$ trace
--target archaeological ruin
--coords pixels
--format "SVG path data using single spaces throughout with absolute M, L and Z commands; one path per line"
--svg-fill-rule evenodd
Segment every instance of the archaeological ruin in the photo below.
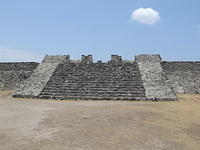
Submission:
M 47 55 L 41 63 L 32 62 L 6 63 L 0 63 L 0 91 L 14 91 L 13 97 L 20 98 L 41 98 L 48 99 L 69 100 L 73 99 L 78 100 L 151 100 L 176 100 L 176 93 L 200 93 L 200 62 L 185 61 L 175 62 L 162 61 L 160 55 L 141 55 L 135 56 L 135 60 L 130 61 L 121 59 L 123 57 L 116 55 L 112 55 L 110 61 L 106 62 L 98 61 L 94 63 L 91 55 L 86 56 L 82 55 L 81 60 L 71 60 L 69 55 Z

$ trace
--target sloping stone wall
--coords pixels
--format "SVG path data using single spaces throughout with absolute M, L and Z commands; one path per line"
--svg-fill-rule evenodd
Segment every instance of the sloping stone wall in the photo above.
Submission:
M 169 80 L 170 85 L 171 85 L 176 93 L 200 93 L 200 62 L 168 62 L 164 61 L 166 62 L 162 62 L 162 66 L 166 75 Z
M 47 54 L 41 64 L 39 64 L 37 68 L 34 71 L 30 77 L 26 80 L 16 89 L 16 93 L 12 96 L 17 97 L 36 97 L 40 94 L 42 90 L 45 86 L 54 72 L 58 65 L 59 64 L 64 62 L 69 61 L 69 56 L 61 56 L 57 55 L 55 56 L 50 55 L 49 57 Z
M 175 94 L 169 83 L 164 71 L 163 71 L 161 63 L 161 57 L 158 55 L 139 55 L 135 58 L 138 65 L 141 74 L 141 76 L 145 90 L 145 92 L 147 99 L 158 100 L 175 100 L 176 98 Z
M 31 76 L 31 75 L 33 71 L 38 65 L 40 63 L 30 62 L 21 62 L 17 63 L 18 62 L 14 63 L 0 63 L 0 91 L 12 91 L 17 86 L 24 80 Z
M 70 56 L 68 55 L 46 55 L 42 62 L 43 63 L 60 63 L 69 62 L 70 60 Z

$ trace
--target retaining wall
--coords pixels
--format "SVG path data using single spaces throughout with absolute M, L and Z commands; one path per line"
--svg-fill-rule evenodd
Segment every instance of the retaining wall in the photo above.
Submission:
M 136 61 L 138 64 L 138 65 L 143 83 L 145 90 L 145 92 L 147 99 L 158 100 L 175 100 L 176 98 L 175 94 L 169 83 L 167 78 L 166 77 L 165 73 L 162 68 L 161 63 L 161 57 L 158 55 L 139 55 L 137 56 L 136 57 Z
M 0 63 L 0 91 L 9 91 L 13 90 L 24 80 L 31 76 L 31 75 L 33 71 L 38 65 L 38 63 L 32 62 L 21 62 L 17 63 Z
M 50 55 L 46 55 L 43 61 L 37 67 L 31 75 L 30 77 L 23 81 L 20 85 L 16 90 L 14 97 L 30 97 L 34 98 L 38 96 L 39 95 L 54 72 L 58 65 L 58 64 L 69 61 L 69 56 L 61 55 L 54 55 L 56 56 Z
M 162 66 L 171 86 L 177 94 L 178 93 L 200 93 L 200 62 L 168 62 L 164 61 L 166 62 L 162 62 Z
M 135 57 L 135 61 L 128 61 L 122 60 L 122 57 L 117 55 L 112 55 L 110 61 L 103 63 L 100 61 L 94 62 L 91 55 L 86 56 L 82 55 L 81 60 L 77 61 L 71 60 L 69 55 L 61 55 L 49 56 L 47 55 L 44 59 L 41 64 L 33 63 L 10 63 L 4 63 L 1 67 L 0 63 L 0 88 L 4 90 L 13 88 L 16 85 L 20 85 L 14 97 L 36 97 L 65 99 L 66 98 L 82 99 L 85 95 L 85 99 L 92 98 L 101 99 L 105 98 L 110 99 L 139 99 L 137 98 L 152 100 L 175 100 L 176 97 L 175 93 L 200 93 L 200 62 L 170 62 L 162 61 L 160 55 L 139 55 Z M 146 95 L 134 94 L 140 91 Z M 104 98 L 100 96 L 104 94 Z M 78 94 L 82 92 L 82 95 Z M 129 84 L 131 85 L 129 89 Z

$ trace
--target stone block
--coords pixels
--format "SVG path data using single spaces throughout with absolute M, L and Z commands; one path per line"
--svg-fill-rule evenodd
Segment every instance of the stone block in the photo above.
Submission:
M 161 58 L 160 55 L 156 54 L 155 55 L 151 55 L 143 54 L 144 55 L 139 55 L 135 56 L 135 61 L 139 63 L 140 62 L 148 62 L 146 63 L 151 62 L 156 62 L 160 63 L 161 62 Z
M 114 63 L 121 63 L 122 61 L 122 57 L 117 55 L 111 55 L 111 62 Z
M 92 55 L 89 55 L 85 56 L 87 55 L 82 55 L 81 58 L 81 62 L 87 64 L 93 63 L 93 60 Z
M 70 55 L 46 55 L 42 62 L 43 63 L 59 63 L 70 62 Z

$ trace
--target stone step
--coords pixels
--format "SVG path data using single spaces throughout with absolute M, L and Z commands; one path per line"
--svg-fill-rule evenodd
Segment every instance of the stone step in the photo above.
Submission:
M 95 93 L 100 94 L 144 94 L 144 91 L 140 90 L 136 91 L 92 91 L 88 90 L 82 91 L 84 90 L 80 91 L 82 90 L 46 90 L 42 91 L 42 94 L 48 93 L 51 94 L 49 93 L 55 94 L 53 93 L 66 94 L 71 93 L 86 94 L 97 94 Z
M 59 96 L 45 95 L 41 95 L 43 96 L 40 96 L 40 98 L 50 99 L 54 99 L 67 100 L 138 100 L 138 101 L 142 100 L 146 100 L 146 98 L 141 96 L 142 97 L 113 97 L 115 96 L 111 97 L 107 97 L 103 96 L 99 97 L 93 96 L 65 96 L 67 97 Z
M 121 79 L 125 80 L 129 80 L 140 79 L 140 78 L 139 74 L 138 76 L 124 76 L 126 75 L 122 76 L 106 76 L 108 77 L 104 76 L 83 76 L 85 75 L 79 76 L 74 76 L 76 75 L 72 76 L 51 76 L 55 79 L 54 80 L 63 78 L 61 79 L 70 79 L 68 80 L 72 79 L 70 80 L 79 78 L 82 79 L 96 79 L 100 80 L 98 79 L 105 80 L 116 79 L 123 80 Z
M 90 83 L 102 83 L 100 84 L 107 83 L 129 83 L 133 84 L 138 83 L 142 83 L 142 81 L 138 80 L 133 80 L 129 79 L 128 81 L 127 79 L 121 80 L 123 79 L 119 80 L 82 80 L 84 79 L 74 80 L 76 79 L 72 80 L 68 79 L 62 80 L 62 78 L 60 78 L 60 80 L 51 79 L 48 83 L 52 83 L 60 81 L 62 81 L 62 83 L 67 83 L 71 84 L 70 83 L 74 84 L 81 83 L 79 84 L 83 83 L 81 84 Z
M 59 67 L 61 68 L 57 68 L 57 73 L 62 73 L 62 70 L 65 70 L 69 72 L 70 74 L 70 72 L 77 73 L 75 72 L 81 73 L 79 72 L 84 72 L 84 70 L 85 70 L 98 73 L 100 72 L 104 72 L 109 71 L 107 72 L 112 72 L 116 73 L 116 71 L 123 72 L 136 72 L 137 74 L 137 69 L 139 68 L 135 67 L 128 67 L 130 68 L 121 67 L 121 69 L 116 67 L 113 68 L 111 67 L 95 68 L 93 69 L 92 67 L 88 68 L 84 68 L 74 67 L 75 68 L 71 67 L 72 68 Z
M 136 81 L 131 80 L 133 81 L 128 80 L 130 81 L 118 81 L 120 80 L 116 81 L 92 81 L 90 80 L 86 81 L 82 80 L 81 82 L 81 80 L 77 81 L 78 80 L 73 81 L 73 82 L 69 80 L 51 80 L 47 83 L 51 84 L 52 82 L 53 84 L 57 83 L 61 84 L 59 83 L 66 84 L 126 84 L 128 83 L 132 85 L 140 83 L 138 84 L 142 84 L 142 81 L 136 80 L 138 81 L 134 80 Z
M 131 96 L 144 95 L 144 92 L 99 92 L 101 91 L 97 92 L 91 92 L 87 91 L 89 92 L 85 92 L 79 91 L 81 92 L 77 91 L 77 92 L 72 91 L 58 92 L 56 91 L 52 92 L 44 91 L 43 90 L 42 95 L 48 95 L 48 94 L 61 96 L 68 95 L 108 95 L 117 96 L 121 95 L 126 96 Z
M 60 87 L 58 88 L 47 86 L 49 87 L 45 87 L 43 90 L 43 91 L 54 90 L 59 91 L 57 90 L 61 91 L 65 90 L 63 91 L 77 91 L 75 90 L 85 91 L 89 90 L 90 91 L 145 91 L 143 87 L 142 86 L 140 87 L 120 87 L 120 90 L 119 87 L 108 87 L 104 88 L 100 87 L 93 87 L 95 88 L 90 87 L 86 88 L 87 87 L 80 88 L 82 87 L 77 88 L 67 87 L 68 88 L 64 87 Z
M 98 97 L 103 97 L 109 99 L 115 99 L 119 98 L 123 99 L 121 98 L 126 99 L 131 99 L 140 97 L 141 98 L 145 98 L 143 95 L 139 96 L 129 96 L 119 95 L 115 96 L 111 95 L 66 95 L 62 96 L 58 95 L 43 95 L 38 97 L 42 98 L 49 97 L 54 97 L 56 100 L 56 98 L 63 99 L 67 99 L 69 98 L 74 99 L 72 98 L 78 99 L 76 98 L 80 99 L 89 98 L 90 96 L 91 100 L 93 97 L 94 101 L 96 99 L 98 99 Z
M 55 72 L 54 76 L 58 75 L 62 76 L 63 75 L 68 76 L 66 75 L 76 74 L 76 76 L 80 76 L 84 74 L 84 75 L 88 75 L 101 76 L 99 75 L 112 76 L 110 75 L 114 76 L 118 76 L 120 74 L 124 75 L 122 74 L 136 75 L 140 74 L 139 72 L 135 71 L 129 71 L 117 72 L 117 73 L 110 71 L 112 72 L 108 71 L 98 71 L 100 70 L 96 71 L 88 71 L 87 73 L 79 71 L 78 69 L 77 72 L 72 72 L 68 71 L 64 72 Z
M 106 79 L 90 78 L 77 78 L 71 79 L 67 78 L 63 79 L 65 78 L 62 78 L 58 79 L 53 79 L 49 80 L 49 83 L 53 82 L 52 83 L 63 81 L 61 82 L 66 83 L 84 83 L 82 84 L 87 83 L 133 83 L 131 84 L 138 83 L 143 83 L 142 81 L 137 78 L 127 79 Z
M 53 80 L 58 80 L 62 79 L 64 80 L 68 79 L 69 81 L 73 80 L 71 81 L 79 79 L 80 80 L 88 80 L 86 81 L 90 80 L 93 81 L 91 80 L 100 81 L 98 80 L 103 81 L 111 81 L 115 80 L 124 81 L 135 81 L 141 78 L 140 77 L 140 76 L 123 77 L 122 76 L 116 77 L 108 76 L 110 77 L 100 76 L 99 77 L 93 76 L 72 76 L 74 77 L 67 76 L 63 77 L 65 76 L 53 76 Z
M 63 86 L 68 86 L 73 85 L 71 86 L 76 85 L 96 85 L 94 86 L 103 85 L 108 85 L 106 86 L 112 85 L 121 86 L 126 85 L 126 86 L 130 85 L 132 86 L 143 85 L 142 82 L 138 81 L 131 81 L 127 82 L 129 81 L 123 82 L 118 81 L 120 82 L 108 82 L 94 81 L 96 82 L 92 81 L 94 82 L 89 81 L 87 82 L 88 81 L 82 82 L 78 82 L 80 81 L 75 82 L 71 82 L 59 81 L 50 81 L 49 80 L 48 85 Z
M 107 86 L 102 86 L 104 85 L 98 86 L 88 86 L 84 85 L 82 86 L 78 85 L 72 86 L 61 86 L 49 85 L 44 88 L 42 89 L 45 90 L 49 89 L 52 90 L 50 89 L 63 90 L 74 90 L 72 89 L 78 90 L 76 89 L 83 90 L 89 89 L 92 90 L 112 90 L 116 91 L 117 89 L 117 91 L 122 90 L 127 90 L 125 91 L 134 90 L 143 89 L 143 86 L 142 85 L 134 86 L 113 86 L 115 85 Z
M 117 73 L 124 74 L 129 73 L 138 74 L 139 72 L 138 73 L 137 69 L 121 70 L 113 70 L 107 69 L 103 70 L 97 69 L 99 70 L 94 70 L 84 69 L 85 70 L 81 69 L 73 70 L 74 69 L 70 70 L 69 70 L 61 68 L 59 71 L 57 68 L 56 74 L 66 74 L 66 76 L 68 72 L 70 74 L 75 73 L 80 75 L 81 74 L 87 74 L 94 73 L 94 75 L 98 75 L 102 74 L 109 75 L 109 73 L 114 73 L 111 75 L 117 75 Z M 67 73 L 65 72 L 63 72 L 63 70 L 67 71 Z M 87 71 L 88 72 L 85 72 L 83 71 Z
M 128 63 L 124 64 L 105 64 L 107 63 L 96 64 L 98 63 L 94 64 L 96 63 L 90 64 L 76 64 L 78 63 L 74 64 L 76 63 L 72 64 L 68 63 L 69 64 L 63 64 L 62 67 L 66 69 L 67 68 L 75 67 L 78 68 L 92 68 L 90 67 L 97 68 L 95 67 L 100 68 L 105 68 L 103 67 L 108 68 L 108 67 L 112 68 L 127 67 L 125 68 L 131 67 L 129 68 L 136 67 L 137 67 L 137 63 L 127 64 Z

